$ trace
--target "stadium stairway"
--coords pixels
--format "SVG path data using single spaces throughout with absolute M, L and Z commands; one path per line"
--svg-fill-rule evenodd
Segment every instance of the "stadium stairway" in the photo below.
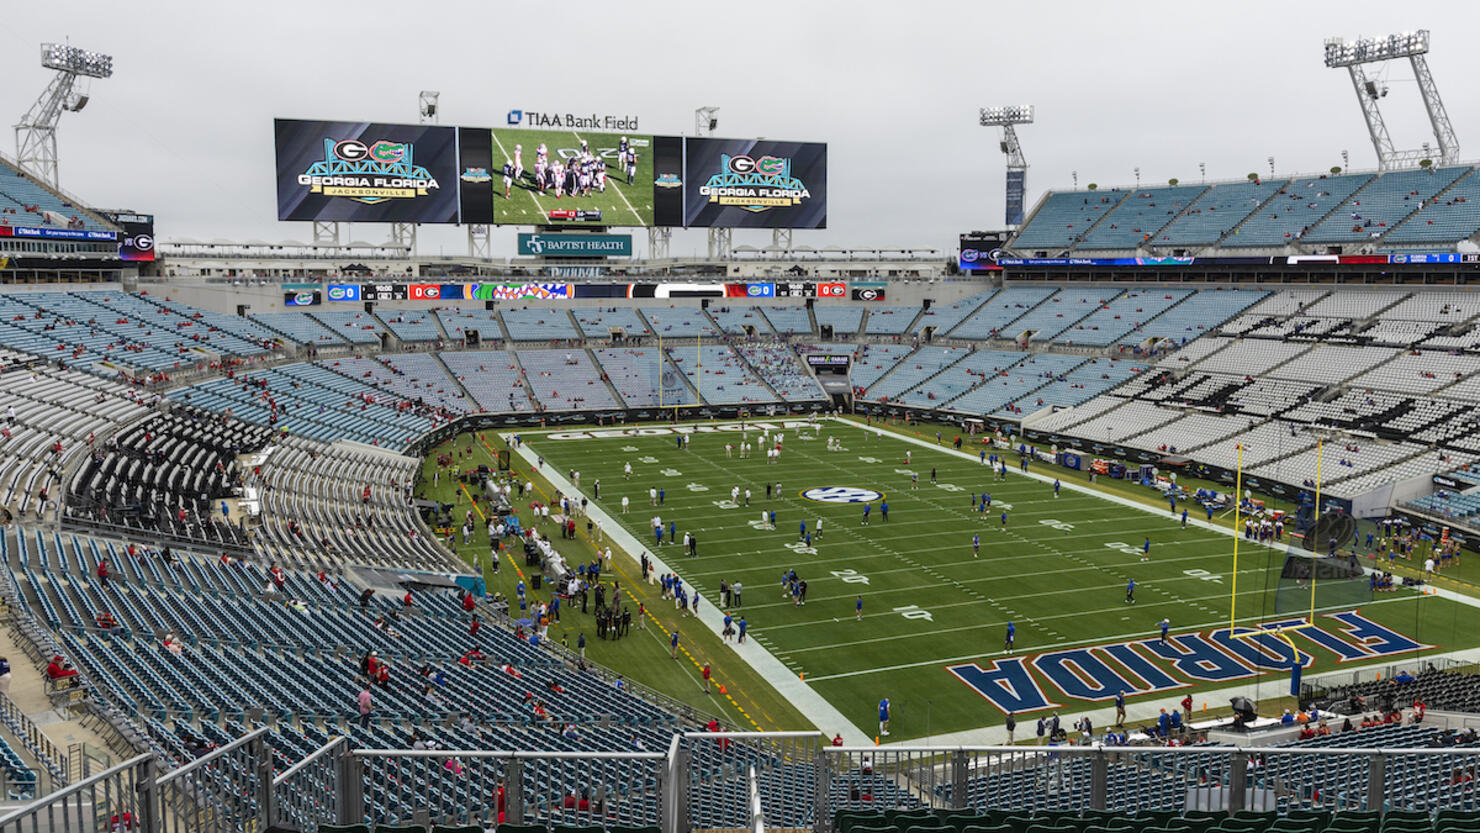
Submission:
M 510 358 L 517 370 L 518 376 L 524 383 L 523 385 L 525 393 L 535 410 L 540 411 L 545 410 L 545 407 L 536 396 L 533 386 L 528 383 L 528 377 L 522 361 L 517 350 L 508 350 Z
M 815 310 L 811 304 L 805 307 L 807 317 L 809 322 L 810 330 L 811 334 L 820 334 L 820 329 Z
M 434 350 L 428 353 L 446 375 L 458 392 L 470 402 L 476 402 L 476 400 L 443 360 L 441 356 L 442 351 Z M 438 319 L 438 329 L 443 329 L 439 318 Z M 447 343 L 456 343 L 450 341 Z
M 598 371 L 599 377 L 609 392 L 614 402 L 619 403 L 624 403 L 624 400 L 602 366 L 593 350 L 589 346 L 581 349 L 583 349 L 592 366 Z
M 1424 207 L 1443 200 L 1451 191 L 1471 185 L 1477 177 L 1475 169 L 1470 168 L 1454 181 L 1447 185 L 1428 199 L 1423 201 L 1399 221 L 1390 225 L 1379 238 L 1371 241 L 1368 245 L 1379 247 L 1391 236 L 1410 222 L 1421 216 Z M 1402 235 L 1397 235 L 1400 240 Z
M 1282 196 L 1286 195 L 1293 180 L 1287 180 L 1284 186 L 1272 193 L 1253 210 L 1248 213 L 1235 224 L 1214 243 L 1206 248 L 1213 249 L 1223 246 L 1228 239 L 1236 237 L 1240 230 L 1251 218 L 1262 215 L 1265 211 L 1269 210 L 1272 204 Z
M 502 312 L 495 310 L 492 319 L 497 325 L 499 330 L 500 336 L 499 340 L 501 345 L 513 345 L 514 341 L 510 337 L 509 326 L 503 321 Z
M 732 347 L 732 351 L 737 361 L 753 375 L 776 402 L 783 403 L 787 401 L 773 385 L 769 379 L 754 366 L 741 350 Z

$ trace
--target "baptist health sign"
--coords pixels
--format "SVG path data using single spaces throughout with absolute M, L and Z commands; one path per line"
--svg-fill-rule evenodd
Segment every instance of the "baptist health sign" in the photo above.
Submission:
M 517 251 L 520 256 L 553 257 L 630 257 L 632 253 L 631 235 L 601 234 L 570 234 L 520 233 L 518 237 Z

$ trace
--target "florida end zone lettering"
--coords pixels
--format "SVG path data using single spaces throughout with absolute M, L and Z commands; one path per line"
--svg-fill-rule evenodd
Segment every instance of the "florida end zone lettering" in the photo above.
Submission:
M 1235 638 L 1226 628 L 1170 635 L 1164 644 L 1159 637 L 1048 652 L 1029 657 L 947 665 L 946 670 L 1003 712 L 1023 713 L 1061 707 L 1061 701 L 1109 702 L 1122 692 L 1130 696 L 1167 693 L 1194 684 L 1222 684 L 1270 673 L 1288 672 L 1297 664 L 1304 669 L 1322 661 L 1347 662 L 1393 656 L 1431 648 L 1360 615 L 1356 610 L 1327 614 L 1321 617 L 1336 626 L 1331 630 L 1304 628 L 1284 632 L 1300 647 L 1294 648 L 1281 637 L 1249 628 L 1238 628 L 1237 633 L 1254 635 Z M 1298 625 L 1298 620 L 1267 623 L 1266 629 Z

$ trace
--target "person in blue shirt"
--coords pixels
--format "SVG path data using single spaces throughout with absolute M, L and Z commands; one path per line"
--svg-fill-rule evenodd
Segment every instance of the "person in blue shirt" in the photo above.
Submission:
M 516 585 L 516 594 L 522 601 L 525 597 L 526 589 L 524 583 L 521 579 Z
M 986 507 L 990 509 L 993 499 L 991 493 L 984 493 L 983 497 L 983 501 Z
M 978 534 L 973 534 L 972 544 L 974 557 L 979 557 L 980 539 Z
M 654 530 L 656 545 L 660 547 L 663 543 L 664 528 L 660 525 L 655 525 Z
M 1169 736 L 1170 724 L 1170 718 L 1165 709 L 1161 709 L 1158 719 L 1158 731 L 1160 736 L 1164 738 Z
M 1208 504 L 1209 505 L 1205 505 L 1206 514 L 1206 518 L 1208 521 L 1212 521 L 1214 512 L 1212 505 Z
M 1183 727 L 1181 712 L 1174 709 L 1169 715 L 1169 727 L 1172 732 L 1180 733 Z
M 888 513 L 889 509 L 887 501 L 881 501 L 881 517 L 883 522 L 888 522 Z
M 1115 699 L 1116 720 L 1115 726 L 1123 726 L 1125 718 L 1125 690 L 1122 689 L 1117 692 Z
M 856 600 L 855 607 L 857 620 L 861 621 L 863 617 L 863 599 L 861 595 L 859 595 Z
M 799 539 L 805 539 L 807 534 L 806 525 L 806 521 L 802 520 L 799 524 Z
M 1005 511 L 1003 511 L 1000 516 L 1001 526 L 1001 530 L 1005 532 L 1007 528 L 1008 522 L 1008 513 Z
M 747 620 L 743 617 L 737 622 L 738 634 L 738 643 L 745 643 L 748 624 Z
M 889 736 L 890 706 L 890 700 L 886 697 L 879 702 L 878 711 L 880 726 L 880 734 L 884 736 Z
M 1183 508 L 1181 515 L 1181 525 L 1184 529 L 1187 525 L 1188 521 L 1188 512 L 1186 508 Z
M 1006 623 L 1005 636 L 1004 653 L 1010 652 L 1014 648 L 1015 634 L 1015 624 L 1011 621 Z
M 805 536 L 805 545 L 808 549 L 812 547 L 812 536 L 810 533 Z
M 1053 486 L 1054 497 L 1057 498 L 1060 496 L 1060 492 L 1061 484 L 1059 480 L 1055 479 Z
M 676 521 L 670 521 L 669 530 L 669 538 L 670 542 L 677 543 L 678 539 L 676 532 Z
M 1146 537 L 1143 544 L 1143 554 L 1140 561 L 1145 561 L 1149 560 L 1149 554 L 1151 543 L 1150 545 L 1149 537 Z
M 1125 602 L 1133 604 L 1135 603 L 1134 595 L 1135 587 L 1135 582 L 1133 578 L 1128 581 L 1126 588 Z
M 1164 645 L 1168 640 L 1169 628 L 1170 624 L 1169 619 L 1164 617 L 1159 623 L 1160 631 L 1160 640 Z
M 679 633 L 676 629 L 672 632 L 670 642 L 672 659 L 677 660 L 678 656 L 680 638 Z
M 1169 505 L 1171 513 L 1175 515 L 1176 511 L 1176 498 L 1172 495 L 1168 495 Z
M 983 449 L 980 453 L 980 460 L 982 464 L 986 464 L 987 460 L 987 452 Z
M 776 523 L 777 519 L 775 510 L 770 510 L 769 515 L 769 524 L 772 529 L 776 529 Z
M 868 525 L 871 509 L 871 504 L 865 502 L 861 524 L 862 525 Z

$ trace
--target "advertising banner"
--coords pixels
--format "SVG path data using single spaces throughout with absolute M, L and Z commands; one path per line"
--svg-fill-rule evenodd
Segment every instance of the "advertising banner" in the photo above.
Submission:
M 494 180 L 491 211 L 497 224 L 538 225 L 653 226 L 653 137 L 646 135 L 528 129 L 513 127 L 491 130 Z
M 692 138 L 685 140 L 685 172 L 683 177 L 684 227 L 826 228 L 827 144 L 783 141 Z
M 850 283 L 851 299 L 857 301 L 885 301 L 887 282 L 877 281 L 863 282 L 859 281 Z
M 456 128 L 438 126 L 291 120 L 275 119 L 276 173 L 279 221 L 306 221 L 454 223 L 458 221 L 458 182 Z
M 598 234 L 520 233 L 517 242 L 517 253 L 522 256 L 530 256 L 560 258 L 567 257 L 630 257 L 632 253 L 632 235 Z
M 309 306 L 315 306 L 320 304 L 322 300 L 321 293 L 317 290 L 310 291 L 290 291 L 284 293 L 284 302 L 286 306 L 294 307 Z
M 1024 219 L 1024 207 L 1026 186 L 1025 181 L 1026 172 L 1022 170 L 1007 170 L 1006 177 L 1005 223 L 1010 226 L 1017 226 L 1022 224 Z
M 494 165 L 491 134 L 488 130 L 472 129 L 458 129 L 458 174 L 459 210 L 460 222 L 467 224 L 492 224 L 494 220 L 493 208 L 495 175 L 500 174 L 502 161 L 498 167 Z
M 842 282 L 822 282 L 817 284 L 817 297 L 822 298 L 842 299 L 848 297 L 848 292 L 847 285 Z
M 684 222 L 684 149 L 685 141 L 682 137 L 654 136 L 653 141 L 653 181 L 654 225 L 668 227 L 681 227 Z
M 31 239 L 75 240 L 97 242 L 108 242 L 118 240 L 118 234 L 111 231 L 103 231 L 79 229 L 45 228 L 0 225 L 0 237 L 9 237 Z

